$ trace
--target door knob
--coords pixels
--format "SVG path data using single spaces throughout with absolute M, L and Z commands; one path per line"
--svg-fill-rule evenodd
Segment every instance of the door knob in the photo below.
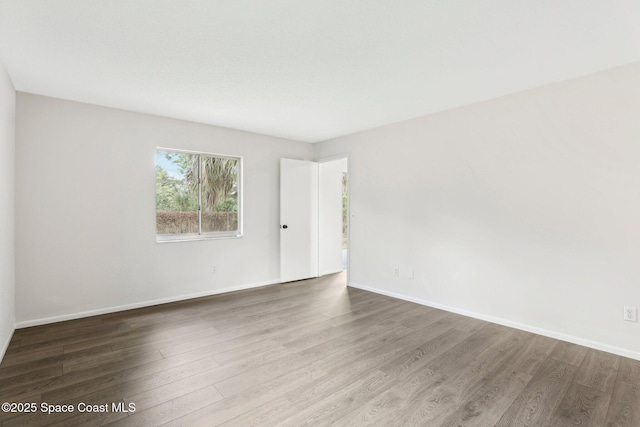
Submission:
M 282 225 L 281 228 L 286 229 L 288 228 L 288 225 Z

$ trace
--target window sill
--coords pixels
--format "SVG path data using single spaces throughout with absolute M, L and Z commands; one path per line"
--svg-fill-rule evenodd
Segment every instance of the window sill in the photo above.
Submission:
M 212 240 L 235 239 L 241 238 L 244 236 L 241 234 L 221 234 L 219 235 L 187 235 L 165 236 L 156 236 L 156 243 L 169 243 L 184 242 L 199 241 Z

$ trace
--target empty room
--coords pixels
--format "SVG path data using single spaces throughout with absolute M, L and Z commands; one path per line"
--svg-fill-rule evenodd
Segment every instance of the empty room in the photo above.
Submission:
M 511 1 L 354 0 L 336 1 L 0 0 L 0 426 L 8 426 L 505 426 L 640 426 L 640 45 L 640 3 L 631 0 Z

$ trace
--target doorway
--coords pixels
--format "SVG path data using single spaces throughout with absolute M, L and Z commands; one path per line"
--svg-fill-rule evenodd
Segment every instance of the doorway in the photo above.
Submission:
M 349 228 L 349 194 L 348 175 L 348 171 L 344 171 L 342 181 L 342 239 L 343 243 L 342 250 L 342 265 L 343 271 L 348 271 L 348 250 L 349 240 L 348 236 Z
M 338 158 L 324 159 L 319 162 L 319 276 L 341 272 L 347 270 L 348 263 L 348 160 L 345 156 Z

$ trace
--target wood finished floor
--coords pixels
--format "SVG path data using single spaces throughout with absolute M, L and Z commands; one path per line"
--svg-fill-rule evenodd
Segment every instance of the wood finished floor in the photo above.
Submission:
M 49 404 L 88 404 L 135 403 L 134 413 L 13 414 L 0 412 L 2 426 L 77 425 L 158 426 L 240 426 L 369 425 L 392 426 L 640 426 L 640 362 L 556 340 L 344 286 L 343 275 L 326 277 L 30 328 L 16 330 L 0 369 L 0 402 L 45 402 Z

